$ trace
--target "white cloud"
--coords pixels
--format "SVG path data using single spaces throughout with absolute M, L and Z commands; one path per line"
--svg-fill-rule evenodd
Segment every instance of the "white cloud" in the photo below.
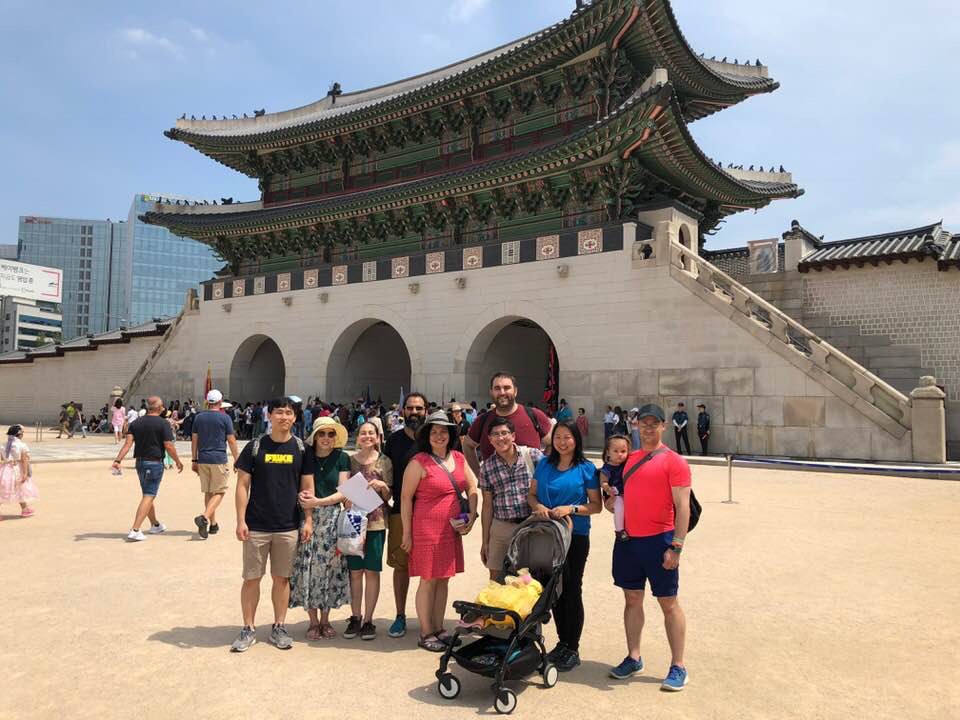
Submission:
M 197 27 L 191 27 L 189 30 L 190 34 L 193 38 L 199 42 L 204 43 L 209 42 L 211 38 L 208 33 L 201 28 Z
M 449 10 L 450 19 L 456 22 L 467 22 L 479 13 L 483 11 L 489 4 L 490 0 L 454 0 Z
M 181 47 L 166 37 L 156 35 L 142 28 L 123 28 L 120 33 L 122 40 L 129 48 L 129 56 L 133 59 L 137 59 L 140 51 L 160 50 L 167 53 L 177 59 L 183 59 L 183 51 Z

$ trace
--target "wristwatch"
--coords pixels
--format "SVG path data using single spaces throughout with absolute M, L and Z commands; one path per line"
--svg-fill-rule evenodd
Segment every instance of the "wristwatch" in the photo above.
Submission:
M 675 545 L 671 545 L 670 548 L 672 551 L 678 555 L 682 553 L 682 546 Z
M 577 505 L 571 505 L 571 510 L 572 514 L 579 514 L 579 506 Z

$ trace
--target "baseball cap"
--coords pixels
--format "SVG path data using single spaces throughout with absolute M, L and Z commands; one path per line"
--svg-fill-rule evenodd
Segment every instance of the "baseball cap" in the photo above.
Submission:
M 215 404 L 221 402 L 223 398 L 222 392 L 216 389 L 212 389 L 207 393 L 206 397 L 206 401 L 211 404 Z
M 655 417 L 658 421 L 663 422 L 665 421 L 665 414 L 662 408 L 655 404 L 645 404 L 639 409 L 638 417 L 641 418 L 648 416 Z

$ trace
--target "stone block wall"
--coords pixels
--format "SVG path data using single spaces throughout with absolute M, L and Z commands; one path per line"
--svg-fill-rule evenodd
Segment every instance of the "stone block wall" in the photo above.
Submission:
M 924 261 L 811 272 L 804 275 L 802 288 L 804 320 L 812 324 L 822 321 L 834 328 L 852 328 L 860 338 L 875 337 L 883 341 L 878 347 L 865 347 L 865 363 L 880 376 L 914 364 L 918 353 L 922 369 L 935 375 L 947 394 L 946 401 L 948 453 L 951 458 L 960 457 L 960 273 L 954 270 L 940 271 L 933 261 Z

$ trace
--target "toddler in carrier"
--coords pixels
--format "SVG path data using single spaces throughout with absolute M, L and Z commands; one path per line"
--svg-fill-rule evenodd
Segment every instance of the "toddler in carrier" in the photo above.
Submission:
M 631 441 L 624 435 L 616 434 L 610 436 L 606 442 L 603 455 L 604 464 L 600 470 L 601 487 L 605 495 L 614 497 L 614 520 L 615 530 L 618 535 L 624 531 L 623 470 L 626 461 L 631 449 Z

